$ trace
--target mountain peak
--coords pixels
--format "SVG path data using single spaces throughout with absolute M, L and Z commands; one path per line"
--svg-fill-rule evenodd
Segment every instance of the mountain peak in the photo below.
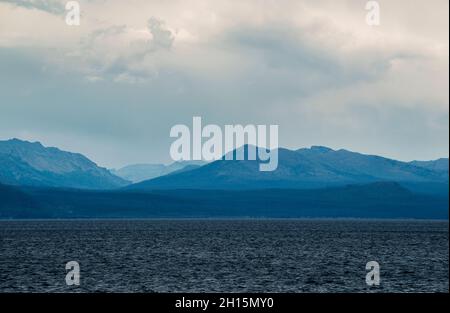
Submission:
M 318 146 L 312 145 L 310 149 L 314 151 L 321 152 L 327 152 L 334 151 L 334 150 L 328 147 L 324 146 Z
M 38 146 L 43 147 L 43 146 L 39 141 L 31 142 L 26 140 L 22 140 L 17 138 L 13 138 L 5 141 L 6 143 L 19 144 L 25 144 Z
M 448 183 L 448 174 L 421 168 L 408 163 L 372 155 L 367 155 L 345 150 L 334 150 L 330 148 L 321 146 L 313 146 L 295 151 L 284 149 L 279 149 L 279 161 L 277 169 L 272 172 L 262 172 L 258 170 L 257 162 L 249 160 L 240 161 L 224 160 L 217 160 L 205 166 L 185 172 L 181 172 L 168 176 L 163 176 L 132 185 L 128 189 L 250 189 L 273 188 L 318 188 L 351 184 L 364 184 L 378 182 L 419 183 Z
M 295 151 L 300 152 L 312 152 L 325 153 L 334 151 L 336 151 L 328 147 L 324 146 L 317 145 L 313 145 L 309 148 L 301 148 Z

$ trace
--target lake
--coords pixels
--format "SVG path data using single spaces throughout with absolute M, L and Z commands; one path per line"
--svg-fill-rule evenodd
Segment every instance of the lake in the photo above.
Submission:
M 449 258 L 448 221 L 342 220 L 272 220 L 268 219 L 228 220 L 66 220 L 0 221 L 0 292 L 242 292 L 449 292 Z M 67 286 L 65 280 L 66 273 L 65 264 L 70 261 L 77 261 L 80 266 L 80 286 Z M 380 286 L 370 286 L 366 284 L 366 264 L 370 261 L 377 261 L 380 266 Z

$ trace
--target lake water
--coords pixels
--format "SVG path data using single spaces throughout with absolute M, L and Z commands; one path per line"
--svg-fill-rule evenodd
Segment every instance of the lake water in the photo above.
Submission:
M 449 292 L 449 256 L 448 221 L 382 221 L 348 220 L 119 220 L 87 220 L 83 221 L 0 221 L 0 292 L 266 292 Z M 81 286 L 67 286 L 65 282 L 65 263 L 73 260 L 79 262 L 81 270 Z M 371 287 L 366 285 L 365 277 L 367 272 L 365 266 L 368 261 L 377 261 L 380 265 L 380 285 Z

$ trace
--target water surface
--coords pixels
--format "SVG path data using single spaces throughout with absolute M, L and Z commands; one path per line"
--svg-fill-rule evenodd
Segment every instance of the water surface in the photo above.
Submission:
M 355 220 L 86 220 L 68 221 L 0 221 L 0 292 L 266 292 L 448 292 L 449 284 L 448 257 L 448 221 L 377 221 Z M 65 263 L 73 260 L 79 262 L 81 269 L 81 283 L 79 287 L 67 286 L 65 282 Z M 365 281 L 367 261 L 377 260 L 381 267 L 381 284 L 377 287 L 368 287 Z

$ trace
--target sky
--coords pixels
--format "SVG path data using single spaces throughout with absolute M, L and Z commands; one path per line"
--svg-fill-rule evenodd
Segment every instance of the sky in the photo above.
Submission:
M 66 25 L 66 0 L 0 0 L 0 140 L 15 138 L 41 142 L 46 145 L 84 154 L 101 166 L 115 168 L 134 163 L 168 163 L 170 146 L 174 139 L 169 137 L 171 127 L 177 124 L 191 125 L 193 116 L 201 116 L 204 124 L 274 124 L 279 125 L 279 145 L 291 149 L 319 145 L 379 155 L 406 161 L 435 159 L 449 155 L 449 0 L 379 0 L 381 24 L 372 27 L 366 23 L 366 0 L 167 0 L 80 0 L 80 26 Z

